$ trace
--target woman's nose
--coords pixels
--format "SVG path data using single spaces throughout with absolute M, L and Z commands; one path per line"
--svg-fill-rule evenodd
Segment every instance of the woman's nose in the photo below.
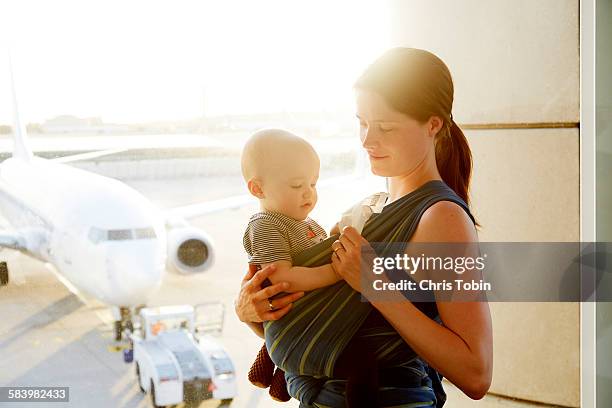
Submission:
M 361 131 L 361 142 L 363 147 L 366 148 L 370 146 L 373 146 L 374 140 L 373 135 L 373 131 L 371 127 L 366 127 L 368 128 L 363 128 Z

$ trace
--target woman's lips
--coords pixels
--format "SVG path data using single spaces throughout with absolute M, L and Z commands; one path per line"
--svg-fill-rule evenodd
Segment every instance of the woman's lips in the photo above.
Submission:
M 379 160 L 387 158 L 389 156 L 382 156 L 370 154 L 368 154 L 370 159 L 373 160 Z

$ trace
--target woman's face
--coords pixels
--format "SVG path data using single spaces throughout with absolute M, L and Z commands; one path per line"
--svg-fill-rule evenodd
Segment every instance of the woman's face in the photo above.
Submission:
M 387 177 L 393 177 L 407 175 L 413 172 L 419 165 L 423 163 L 434 147 L 430 121 L 423 124 L 412 118 L 391 108 L 379 94 L 370 91 L 358 90 L 356 95 L 357 109 L 357 117 L 360 122 L 360 137 L 362 145 L 368 153 L 372 172 L 377 175 Z

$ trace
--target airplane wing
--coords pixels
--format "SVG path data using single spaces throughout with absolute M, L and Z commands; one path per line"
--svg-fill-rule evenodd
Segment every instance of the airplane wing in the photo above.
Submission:
M 257 203 L 257 199 L 248 194 L 244 194 L 229 197 L 217 200 L 213 200 L 169 209 L 164 212 L 167 220 L 180 219 L 187 219 L 201 216 L 230 209 L 238 209 L 244 206 Z M 335 177 L 323 180 L 318 183 L 319 188 L 325 188 L 355 180 L 361 176 L 358 174 L 350 174 L 350 175 Z
M 85 160 L 120 153 L 130 149 L 111 149 L 109 150 L 96 151 L 78 154 L 61 157 L 57 158 L 51 160 L 58 163 L 68 163 L 76 161 Z

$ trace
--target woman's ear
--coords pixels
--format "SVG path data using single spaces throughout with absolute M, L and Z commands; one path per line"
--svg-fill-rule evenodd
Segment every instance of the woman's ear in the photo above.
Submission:
M 444 124 L 443 120 L 440 117 L 436 116 L 431 116 L 428 122 L 428 129 L 429 135 L 433 137 L 434 136 L 438 134 L 438 133 L 442 128 Z
M 263 192 L 262 184 L 261 180 L 260 180 L 256 178 L 252 178 L 247 182 L 247 186 L 250 193 L 254 196 L 260 199 L 266 198 Z

